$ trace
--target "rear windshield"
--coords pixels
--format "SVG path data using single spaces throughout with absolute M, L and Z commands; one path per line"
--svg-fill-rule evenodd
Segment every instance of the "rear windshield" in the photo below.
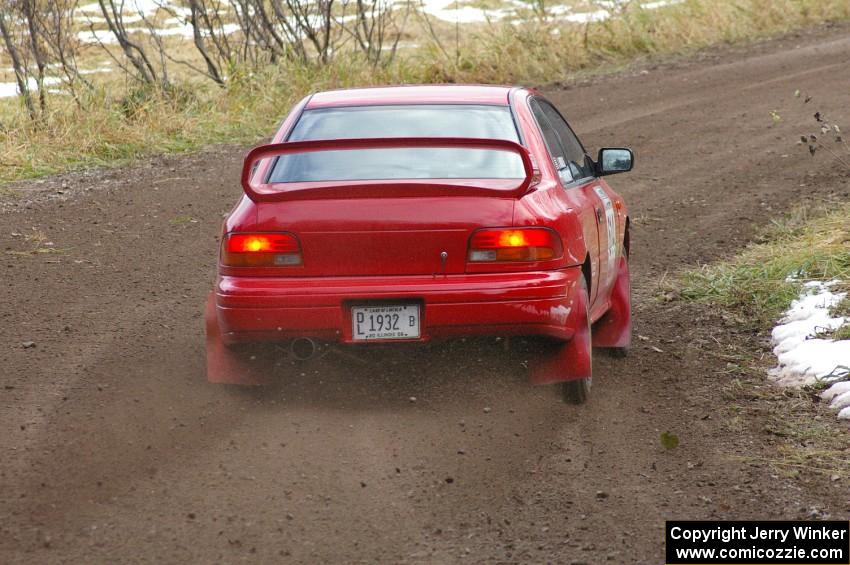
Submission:
M 507 151 L 458 148 L 414 148 L 403 148 L 330 151 L 287 155 L 279 157 L 267 181 L 274 183 L 345 180 L 435 179 L 503 179 L 524 178 L 525 174 L 520 156 Z M 508 107 L 479 105 L 398 105 L 331 108 L 305 111 L 289 136 L 289 141 L 361 138 L 416 137 L 453 137 L 495 139 L 518 141 L 517 131 Z

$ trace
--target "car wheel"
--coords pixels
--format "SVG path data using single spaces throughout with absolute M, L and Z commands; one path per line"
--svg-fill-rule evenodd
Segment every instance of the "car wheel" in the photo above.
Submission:
M 563 400 L 568 403 L 573 404 L 585 404 L 589 398 L 592 381 L 592 376 L 589 376 L 585 378 L 567 381 L 561 383 Z M 588 333 L 591 331 L 590 318 L 590 304 L 588 288 L 585 278 L 581 278 L 581 292 L 584 292 L 587 329 Z M 588 355 L 590 360 L 591 374 L 592 375 L 592 355 L 593 351 L 590 338 L 587 341 Z
M 608 348 L 604 351 L 612 358 L 619 359 L 626 358 L 630 352 L 630 348 L 626 347 L 618 347 L 614 348 Z

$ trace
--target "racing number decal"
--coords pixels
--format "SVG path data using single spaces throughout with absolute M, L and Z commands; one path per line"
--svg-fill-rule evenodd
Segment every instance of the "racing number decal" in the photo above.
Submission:
M 617 246 L 616 223 L 613 202 L 606 193 L 600 186 L 595 186 L 594 190 L 601 200 L 604 207 L 606 220 L 608 251 L 608 277 L 613 276 L 614 268 L 617 256 Z

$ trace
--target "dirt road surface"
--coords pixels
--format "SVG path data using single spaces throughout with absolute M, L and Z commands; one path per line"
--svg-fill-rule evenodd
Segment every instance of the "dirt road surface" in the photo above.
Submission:
M 195 156 L 157 159 L 129 168 L 16 184 L 21 197 L 5 201 L 0 223 L 3 298 L 0 305 L 0 563 L 70 562 L 527 563 L 661 563 L 664 519 L 844 517 L 849 510 L 846 485 L 817 476 L 787 477 L 751 458 L 770 457 L 775 439 L 754 423 L 730 428 L 722 415 L 728 403 L 722 391 L 734 377 L 716 351 L 720 344 L 755 339 L 717 325 L 698 308 L 658 299 L 659 281 L 681 269 L 737 252 L 763 224 L 805 198 L 847 197 L 848 186 L 793 143 L 811 114 L 792 93 L 803 88 L 838 115 L 850 106 L 850 28 L 838 26 L 547 91 L 590 147 L 631 144 L 637 155 L 637 171 L 611 179 L 632 206 L 636 347 L 625 361 L 596 357 L 592 402 L 580 407 L 561 404 L 554 389 L 529 387 L 519 358 L 494 340 L 437 344 L 427 348 L 330 354 L 287 375 L 278 387 L 248 391 L 209 385 L 204 380 L 202 306 L 212 281 L 221 218 L 237 198 L 242 148 L 220 148 Z M 679 435 L 681 446 L 668 452 L 658 441 L 664 430 Z M 771 123 L 770 110 L 780 111 L 781 122 Z

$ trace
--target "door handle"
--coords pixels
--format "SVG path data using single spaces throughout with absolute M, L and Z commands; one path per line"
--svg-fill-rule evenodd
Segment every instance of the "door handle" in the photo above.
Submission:
M 596 213 L 597 221 L 602 221 L 603 213 L 601 208 L 596 208 Z

